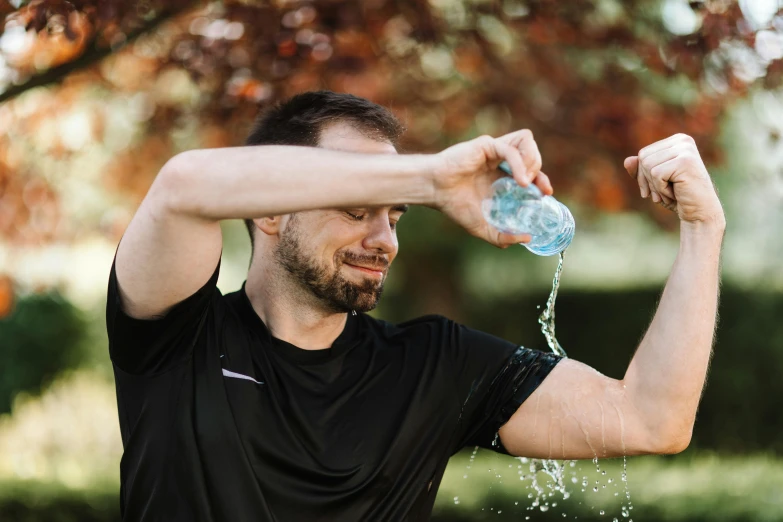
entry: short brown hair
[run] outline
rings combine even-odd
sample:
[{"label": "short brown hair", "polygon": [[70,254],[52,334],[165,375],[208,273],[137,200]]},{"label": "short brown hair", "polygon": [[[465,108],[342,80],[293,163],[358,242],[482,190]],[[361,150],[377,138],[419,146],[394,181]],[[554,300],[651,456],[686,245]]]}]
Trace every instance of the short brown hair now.
[{"label": "short brown hair", "polygon": [[[293,145],[318,147],[322,130],[329,124],[337,122],[347,122],[369,138],[379,141],[387,141],[396,147],[405,129],[399,120],[386,108],[370,101],[347,93],[337,93],[330,91],[314,91],[299,94],[264,111],[257,119],[245,143],[247,145]],[[251,240],[251,251],[254,243],[254,224],[252,219],[246,219],[245,223]]]}]

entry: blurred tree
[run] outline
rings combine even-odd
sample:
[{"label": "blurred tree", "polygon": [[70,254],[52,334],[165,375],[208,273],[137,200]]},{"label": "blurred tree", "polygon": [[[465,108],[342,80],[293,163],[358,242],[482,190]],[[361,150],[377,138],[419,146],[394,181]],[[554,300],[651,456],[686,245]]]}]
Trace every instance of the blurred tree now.
[{"label": "blurred tree", "polygon": [[[38,245],[97,232],[117,241],[162,163],[183,148],[239,145],[258,109],[301,90],[321,88],[352,92],[391,107],[409,126],[406,151],[432,151],[481,133],[497,135],[522,127],[533,129],[542,150],[545,169],[553,178],[559,197],[588,209],[615,211],[642,205],[622,168],[622,159],[648,144],[678,131],[694,135],[706,161],[719,161],[718,123],[728,101],[744,94],[754,84],[766,89],[780,85],[783,68],[783,18],[764,1],[739,3],[728,0],[585,0],[565,3],[554,0],[352,0],[343,2],[284,0],[257,2],[227,0],[222,2],[86,0],[33,0],[4,4],[5,26],[0,42],[0,162],[0,237],[8,245]],[[437,270],[433,280],[452,297],[460,295],[454,272]],[[643,208],[665,227],[675,224],[669,213],[646,204]],[[422,266],[416,259],[432,252],[423,242],[424,249],[410,248],[408,267]],[[447,229],[437,218],[428,225],[435,235]],[[436,309],[448,314],[450,299],[442,298]],[[413,287],[417,279],[411,271],[403,280]]]},{"label": "blurred tree", "polygon": [[63,299],[54,291],[46,294],[32,295],[20,300],[10,315],[0,320],[0,414],[10,412],[13,399],[16,394],[22,392],[37,394],[48,381],[61,371],[77,367],[85,355],[82,344],[85,338],[86,320],[78,309]]}]

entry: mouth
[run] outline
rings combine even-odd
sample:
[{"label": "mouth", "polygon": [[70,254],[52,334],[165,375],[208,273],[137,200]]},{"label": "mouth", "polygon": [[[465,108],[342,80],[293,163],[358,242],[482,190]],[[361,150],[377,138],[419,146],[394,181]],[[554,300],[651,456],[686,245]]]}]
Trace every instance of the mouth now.
[{"label": "mouth", "polygon": [[345,263],[345,265],[356,270],[375,277],[379,278],[383,277],[384,271],[379,269],[366,267],[355,265],[349,263]]}]

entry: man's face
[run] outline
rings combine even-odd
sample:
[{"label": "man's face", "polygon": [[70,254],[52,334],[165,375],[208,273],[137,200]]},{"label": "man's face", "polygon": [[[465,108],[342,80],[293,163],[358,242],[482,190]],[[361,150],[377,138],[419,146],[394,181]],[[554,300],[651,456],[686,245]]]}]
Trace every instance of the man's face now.
[{"label": "man's face", "polygon": [[[280,234],[280,240],[275,251],[275,258],[296,281],[336,313],[354,310],[365,312],[374,309],[380,298],[390,265],[398,251],[396,224],[406,209],[405,205],[397,206],[332,209],[305,211],[290,215]],[[390,143],[377,141],[367,138],[348,124],[336,122],[322,131],[319,145],[324,148],[353,152],[396,154],[396,150]]]}]

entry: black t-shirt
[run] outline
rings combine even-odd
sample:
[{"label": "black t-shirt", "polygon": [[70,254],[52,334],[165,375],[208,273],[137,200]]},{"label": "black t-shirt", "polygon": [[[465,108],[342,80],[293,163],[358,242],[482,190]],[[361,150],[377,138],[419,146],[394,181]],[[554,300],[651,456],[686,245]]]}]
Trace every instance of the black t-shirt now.
[{"label": "black t-shirt", "polygon": [[306,351],[272,336],[252,307],[244,288],[224,295],[216,288],[220,263],[204,287],[172,308],[162,319],[134,320],[121,309],[113,263],[108,287],[107,322],[110,355],[113,363],[124,454],[121,461],[121,509],[124,521],[250,522],[269,521],[428,521],[448,458],[463,447],[476,445],[504,452],[496,433],[560,360],[552,354],[526,349],[439,316],[428,316],[396,325],[361,314],[348,314],[346,326],[330,348]]}]

